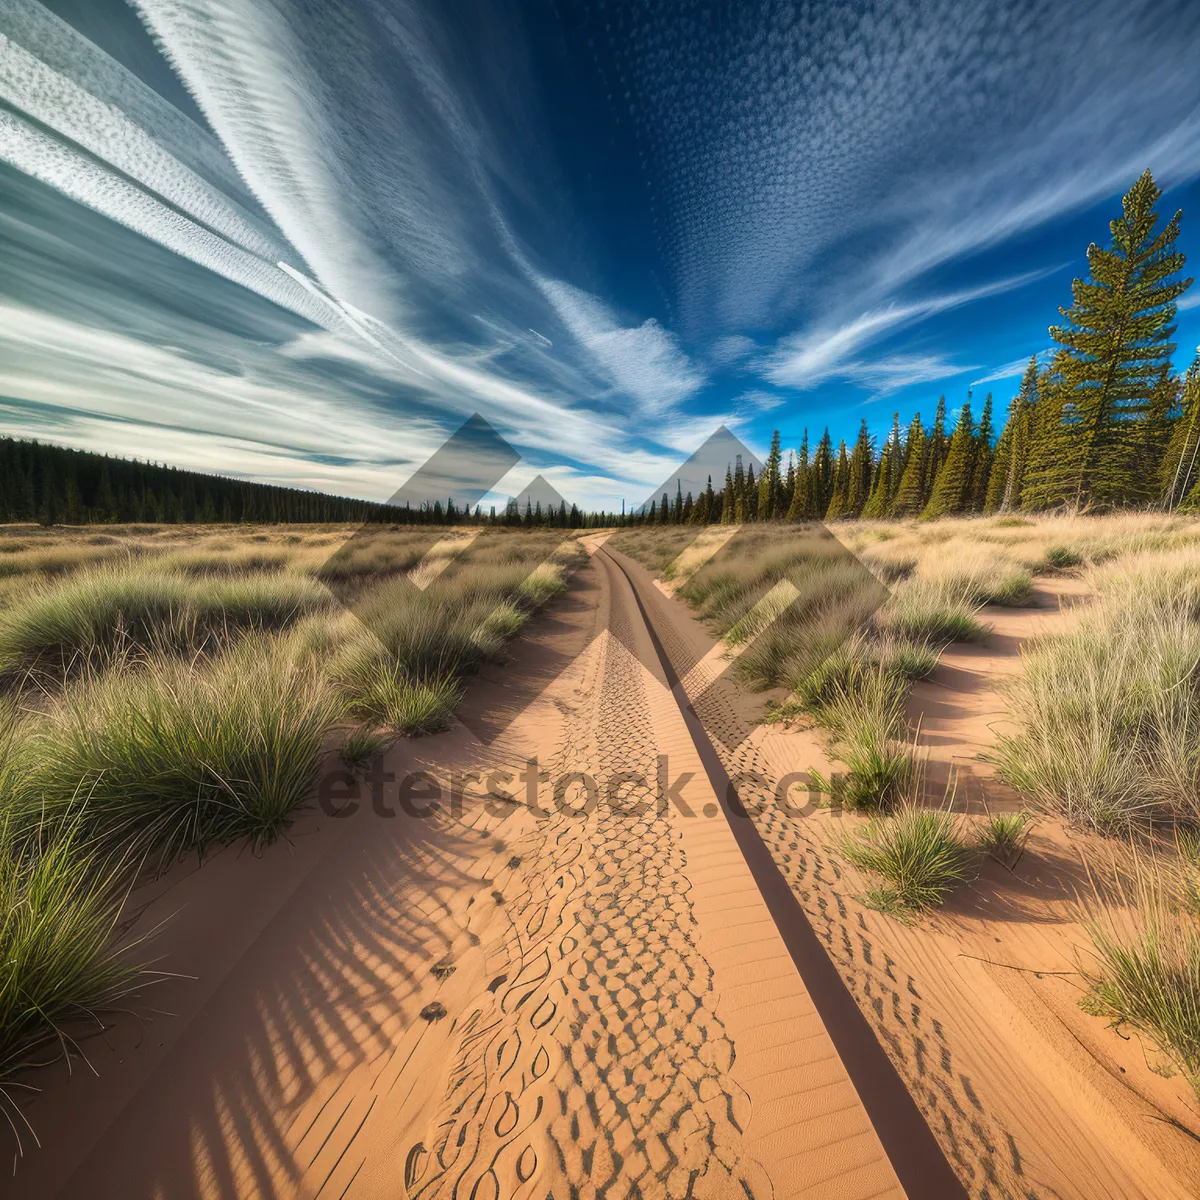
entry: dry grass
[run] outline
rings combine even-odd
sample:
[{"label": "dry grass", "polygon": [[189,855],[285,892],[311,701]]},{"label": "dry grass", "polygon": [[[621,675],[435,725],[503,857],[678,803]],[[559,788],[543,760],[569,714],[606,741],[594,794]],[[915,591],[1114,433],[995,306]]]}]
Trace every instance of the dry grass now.
[{"label": "dry grass", "polygon": [[1107,1017],[1113,1024],[1138,1030],[1154,1044],[1163,1060],[1155,1067],[1162,1075],[1181,1074],[1200,1098],[1200,915],[1195,906],[1195,866],[1183,859],[1174,861],[1135,846],[1115,872],[1115,885],[1097,883],[1080,917],[1093,943],[1080,968],[1089,990],[1082,1003],[1086,1011]]},{"label": "dry grass", "polygon": [[114,527],[103,530],[0,531],[0,893],[0,1100],[8,1073],[46,1043],[66,1045],[72,1022],[119,1000],[146,978],[113,935],[126,891],[142,866],[165,867],[181,854],[240,839],[259,845],[278,836],[309,798],[330,733],[358,721],[342,738],[342,758],[357,768],[379,753],[396,733],[430,733],[448,726],[472,670],[500,656],[534,610],[565,589],[566,571],[584,555],[577,542],[555,531],[370,529],[359,536],[338,528]]},{"label": "dry grass", "polygon": [[1189,824],[1200,822],[1200,548],[1170,552],[1152,551],[1123,556],[1091,570],[1087,577],[1096,600],[1080,609],[1069,631],[1039,640],[1025,647],[1022,671],[1009,688],[1011,711],[1019,723],[1019,732],[1001,739],[996,757],[1001,775],[1028,799],[1077,823],[1107,833],[1123,833],[1156,820]]}]

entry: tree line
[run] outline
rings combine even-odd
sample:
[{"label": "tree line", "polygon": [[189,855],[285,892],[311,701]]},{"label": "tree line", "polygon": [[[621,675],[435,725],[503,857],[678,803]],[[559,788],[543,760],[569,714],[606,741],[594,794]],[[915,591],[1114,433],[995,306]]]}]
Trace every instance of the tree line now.
[{"label": "tree line", "polygon": [[543,508],[511,500],[499,512],[491,505],[488,513],[450,499],[419,504],[389,505],[213,475],[21,439],[0,438],[0,523],[82,524],[353,523],[380,522],[401,525],[479,524],[505,526],[599,527],[617,522],[615,513],[583,513],[576,505]]},{"label": "tree line", "polygon": [[1175,249],[1182,214],[1178,212],[1160,228],[1155,206],[1162,194],[1147,169],[1124,197],[1122,215],[1110,223],[1111,244],[1088,247],[1088,278],[1073,281],[1072,302],[1049,332],[1056,348],[1045,366],[1032,356],[997,440],[990,392],[975,419],[971,392],[949,430],[944,395],[928,427],[917,413],[902,432],[898,413],[882,446],[877,446],[863,421],[853,445],[834,447],[827,428],[811,451],[806,430],[800,450],[784,459],[777,430],[759,477],[738,458],[715,490],[711,476],[699,496],[665,493],[646,510],[617,514],[510,502],[500,511],[440,502],[400,507],[205,474],[10,438],[0,439],[0,521],[45,523],[368,522],[588,527],[646,523],[740,523],[748,521],[941,516],[1060,509],[1082,512],[1127,508],[1200,509],[1200,353],[1181,379],[1172,369],[1177,302],[1194,280],[1181,277],[1186,257]]},{"label": "tree line", "polygon": [[833,447],[828,428],[810,453],[807,430],[800,450],[783,465],[778,430],[759,478],[738,459],[716,491],[711,481],[699,497],[666,494],[637,519],[662,522],[731,523],[754,520],[922,517],[1062,509],[1080,512],[1129,508],[1200,509],[1200,353],[1182,378],[1171,371],[1177,302],[1194,280],[1181,277],[1186,257],[1175,249],[1182,214],[1178,212],[1160,228],[1154,206],[1162,195],[1148,169],[1124,197],[1122,216],[1110,222],[1111,245],[1088,248],[1089,277],[1073,281],[1071,306],[1060,309],[1063,322],[1048,329],[1056,349],[1044,367],[1032,355],[997,440],[990,392],[975,419],[971,392],[948,432],[945,396],[940,398],[930,427],[916,414],[903,432],[898,413],[882,446],[877,448],[864,420],[853,445]]},{"label": "tree line", "polygon": [[300,523],[402,521],[411,516],[402,508],[299,489],[245,481],[14,438],[0,438],[0,520],[7,523],[38,522],[43,524],[142,523]]}]

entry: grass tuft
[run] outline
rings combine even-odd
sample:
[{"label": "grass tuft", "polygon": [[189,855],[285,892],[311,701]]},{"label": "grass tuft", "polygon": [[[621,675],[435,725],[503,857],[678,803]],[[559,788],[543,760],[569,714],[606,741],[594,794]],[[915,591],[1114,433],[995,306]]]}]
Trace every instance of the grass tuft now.
[{"label": "grass tuft", "polygon": [[961,839],[958,819],[949,812],[910,806],[905,807],[894,816],[873,819],[859,836],[846,838],[839,847],[844,856],[856,867],[879,877],[882,883],[864,894],[864,901],[895,915],[911,915],[941,904],[951,889],[968,878],[969,852]]},{"label": "grass tuft", "polygon": [[392,739],[386,734],[376,730],[368,725],[362,725],[348,732],[339,750],[339,755],[343,763],[352,770],[362,769],[384,752]]},{"label": "grass tuft", "polygon": [[1014,868],[1022,853],[1028,834],[1029,818],[1024,812],[991,814],[978,834],[978,843],[981,849],[1010,870]]},{"label": "grass tuft", "polygon": [[122,946],[115,935],[129,876],[127,855],[107,857],[88,844],[82,810],[55,828],[20,829],[11,811],[0,820],[0,1097],[5,1097],[4,1086],[21,1067],[66,1053],[72,1045],[71,1029],[86,1022],[96,1028],[99,1013],[119,1003],[151,978],[130,960],[129,946]]},{"label": "grass tuft", "polygon": [[85,798],[87,831],[105,845],[159,852],[165,864],[184,852],[243,837],[258,845],[271,841],[285,828],[295,807],[305,799],[315,779],[323,737],[339,713],[334,692],[311,666],[302,665],[288,647],[264,635],[246,638],[218,659],[191,669],[171,659],[153,659],[141,670],[110,675],[73,687],[20,730],[14,744],[13,806],[31,823],[41,813],[52,827],[66,822]]},{"label": "grass tuft", "polygon": [[1200,1097],[1200,920],[1181,900],[1176,880],[1169,877],[1159,865],[1137,862],[1134,879],[1122,881],[1116,904],[1108,896],[1096,903],[1085,921],[1092,943],[1092,961],[1082,969],[1090,990],[1081,1003],[1086,1010],[1106,1017],[1115,1025],[1127,1025],[1142,1032],[1154,1042],[1167,1061],[1168,1073],[1179,1071]]}]

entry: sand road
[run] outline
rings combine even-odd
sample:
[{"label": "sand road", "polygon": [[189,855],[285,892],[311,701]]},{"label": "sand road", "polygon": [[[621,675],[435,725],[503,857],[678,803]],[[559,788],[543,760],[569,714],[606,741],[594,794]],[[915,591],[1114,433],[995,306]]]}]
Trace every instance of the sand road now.
[{"label": "sand road", "polygon": [[[529,627],[510,666],[489,670],[471,691],[471,728],[505,727],[486,747],[466,729],[394,746],[372,779],[336,794],[345,816],[306,811],[289,837],[256,859],[232,849],[139,891],[138,929],[156,928],[161,967],[182,973],[146,994],[156,1012],[124,1016],[84,1046],[93,1070],[46,1070],[27,1113],[44,1145],[19,1160],[6,1195],[91,1198],[262,1197],[648,1198],[966,1196],[1016,1196],[1185,1195],[1097,1109],[1075,1126],[1058,1110],[1072,1083],[1059,1081],[1050,1099],[1008,1073],[984,997],[956,992],[912,935],[867,927],[819,877],[830,869],[794,826],[765,810],[748,819],[729,807],[728,776],[752,765],[777,774],[780,740],[713,738],[736,719],[737,694],[703,686],[704,632],[639,567],[598,541],[575,589]],[[977,1048],[953,1040],[965,1020],[992,1063],[987,1077],[962,1073]],[[1047,1188],[1022,1161],[1010,1127],[1058,1174]],[[1141,1191],[1113,1164],[1126,1161],[1147,1183]],[[897,964],[905,960],[928,968],[918,981]],[[997,1095],[1018,1114],[984,1111]]]},{"label": "sand road", "polygon": [[[52,1069],[27,1113],[43,1143],[17,1164],[11,1195],[121,1198],[205,1196],[408,1197],[847,1197],[956,1194],[959,1185],[896,1076],[866,1026],[821,1017],[830,1004],[828,971],[809,989],[793,924],[803,916],[763,897],[762,862],[748,861],[665,670],[629,578],[612,554],[599,550],[573,594],[538,624],[515,667],[544,690],[488,748],[465,731],[393,748],[385,765],[393,775],[430,772],[401,808],[396,787],[379,792],[392,817],[372,812],[367,786],[352,817],[305,813],[291,837],[257,859],[231,851],[160,881],[138,919],[144,929],[167,919],[155,942],[163,967],[187,974],[154,989],[154,1015],[124,1018],[85,1047],[94,1073],[76,1066],[69,1085]],[[533,758],[543,777],[534,792],[517,777],[511,802],[483,801],[487,771],[523,772]],[[480,683],[471,702],[482,710],[512,683],[502,672]],[[846,1038],[861,1037],[868,1054],[846,1052]],[[852,999],[832,997],[861,1022]],[[436,784],[442,803],[423,813]]]}]

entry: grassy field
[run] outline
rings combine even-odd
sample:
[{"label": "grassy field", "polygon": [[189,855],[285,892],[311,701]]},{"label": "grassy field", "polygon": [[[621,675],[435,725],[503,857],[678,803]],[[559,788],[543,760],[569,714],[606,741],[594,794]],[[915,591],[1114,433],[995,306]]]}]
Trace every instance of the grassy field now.
[{"label": "grassy field", "polygon": [[136,947],[123,944],[116,933],[125,895],[142,873],[163,869],[183,854],[242,839],[258,845],[276,838],[311,794],[322,756],[338,748],[347,764],[362,765],[396,736],[434,732],[448,726],[470,677],[485,661],[498,659],[533,611],[565,588],[567,573],[584,555],[577,543],[555,530],[428,531],[417,528],[207,527],[0,530],[0,1063],[0,1089],[20,1066],[67,1048],[71,1032],[149,981]]},{"label": "grassy field", "polygon": [[[828,730],[831,754],[845,769],[814,782],[863,817],[836,849],[874,882],[862,899],[871,906],[910,921],[970,878],[985,853],[1008,867],[1020,857],[1032,819],[1062,822],[1093,848],[1093,891],[1081,901],[1082,922],[1092,938],[1079,966],[1089,1009],[1148,1034],[1175,1068],[1200,1091],[1200,522],[1150,513],[1102,517],[1018,517],[834,523],[835,544],[823,533],[782,526],[748,527],[713,557],[688,545],[693,532],[671,528],[620,532],[613,543],[663,576],[726,643],[736,676],[753,689],[783,688],[788,698],[767,708],[767,721],[803,719]],[[1071,576],[1077,596],[1065,627],[1024,644],[1020,667],[1003,691],[1013,728],[989,747],[999,778],[1014,790],[1026,811],[991,814],[983,823],[964,820],[951,792],[931,795],[907,701],[914,681],[932,674],[946,645],[988,639],[988,606],[1020,607],[1034,601],[1038,579]],[[795,588],[779,594],[781,579]]]}]

